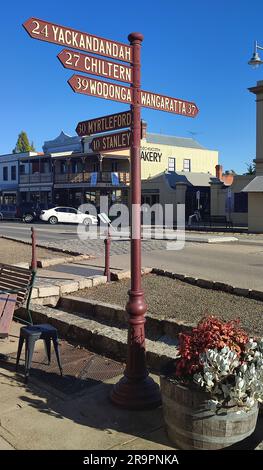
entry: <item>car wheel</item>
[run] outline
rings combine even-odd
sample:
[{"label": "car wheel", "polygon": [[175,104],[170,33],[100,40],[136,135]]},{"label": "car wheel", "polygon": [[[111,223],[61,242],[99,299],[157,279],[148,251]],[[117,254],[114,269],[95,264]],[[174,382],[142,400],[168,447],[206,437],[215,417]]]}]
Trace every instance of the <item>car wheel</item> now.
[{"label": "car wheel", "polygon": [[3,215],[4,214],[0,213],[0,221],[4,220],[3,219]]},{"label": "car wheel", "polygon": [[27,223],[31,223],[33,220],[33,215],[31,214],[25,214],[23,218],[24,222]]},{"label": "car wheel", "polygon": [[51,216],[48,221],[50,224],[54,225],[58,223],[58,221],[57,217],[53,216]]}]

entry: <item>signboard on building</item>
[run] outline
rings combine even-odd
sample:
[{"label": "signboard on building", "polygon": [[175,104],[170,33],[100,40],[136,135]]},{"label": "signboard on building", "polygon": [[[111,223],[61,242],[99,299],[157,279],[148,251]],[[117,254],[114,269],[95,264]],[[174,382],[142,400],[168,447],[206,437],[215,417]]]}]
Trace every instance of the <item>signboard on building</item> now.
[{"label": "signboard on building", "polygon": [[114,62],[96,57],[76,52],[71,50],[63,49],[57,56],[60,61],[64,67],[70,69],[90,74],[104,77],[123,82],[132,83],[132,68],[125,65]]},{"label": "signboard on building", "polygon": [[126,128],[131,126],[132,122],[132,113],[133,112],[129,111],[119,113],[84,121],[78,123],[76,129],[77,134],[81,137],[115,130]]},{"label": "signboard on building", "polygon": [[96,186],[97,182],[97,172],[92,172],[90,178],[90,183],[92,186]]},{"label": "signboard on building", "polygon": [[141,147],[141,159],[145,161],[160,163],[161,161],[162,153],[160,150],[160,149],[152,147]]},{"label": "signboard on building", "polygon": [[132,63],[132,47],[129,45],[106,39],[73,29],[32,17],[27,20],[23,25],[23,26],[27,32],[32,38],[80,50],[119,60],[125,62]]},{"label": "signboard on building", "polygon": [[112,172],[111,175],[111,181],[113,186],[118,186],[120,182],[119,181],[119,176],[117,172]]},{"label": "signboard on building", "polygon": [[122,132],[109,134],[104,136],[97,137],[93,139],[90,145],[94,153],[95,152],[102,152],[118,150],[129,148],[131,144],[131,130]]}]

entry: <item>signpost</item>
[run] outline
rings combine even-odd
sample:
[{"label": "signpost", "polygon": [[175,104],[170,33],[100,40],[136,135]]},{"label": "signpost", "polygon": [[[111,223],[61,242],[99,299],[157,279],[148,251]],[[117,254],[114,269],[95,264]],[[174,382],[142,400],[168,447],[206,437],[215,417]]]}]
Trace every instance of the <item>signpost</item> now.
[{"label": "signpost", "polygon": [[65,68],[71,69],[77,71],[84,72],[93,75],[98,75],[103,77],[112,79],[123,82],[132,83],[132,68],[118,63],[102,59],[97,57],[75,52],[71,50],[63,49],[57,56],[60,61]]},{"label": "signpost", "polygon": [[93,119],[92,120],[82,121],[77,124],[76,131],[80,137],[94,134],[103,133],[109,131],[126,128],[131,126],[132,122],[132,111],[127,111],[115,114]]},{"label": "signpost", "polygon": [[117,150],[125,149],[130,147],[131,143],[131,131],[130,130],[122,132],[109,134],[107,135],[94,138],[91,143],[90,146],[94,152],[103,152]]},{"label": "signpost", "polygon": [[[115,385],[111,394],[111,400],[116,404],[122,407],[132,409],[143,409],[156,407],[161,403],[159,387],[149,375],[146,365],[145,334],[145,313],[147,309],[141,284],[141,167],[140,152],[141,130],[141,106],[194,118],[198,114],[198,109],[195,103],[141,90],[141,63],[140,54],[143,37],[141,33],[131,33],[128,38],[131,45],[124,44],[92,35],[34,18],[30,18],[23,25],[26,30],[32,38],[41,40],[130,63],[133,67],[118,66],[111,62],[72,52],[66,50],[59,54],[59,58],[65,66],[88,73],[126,82],[133,84],[129,87],[74,74],[68,81],[74,91],[88,95],[129,104],[131,105],[131,131],[120,132],[116,141],[119,145],[131,143],[130,165],[131,179],[131,288],[129,292],[129,300],[126,307],[129,317],[128,324],[128,344],[127,363],[123,378]],[[79,123],[77,127],[79,135],[85,135],[86,130],[100,132],[100,126],[105,127],[107,122],[111,128],[124,128],[124,126],[114,127],[114,124],[99,118],[100,125],[95,120]],[[94,139],[92,145],[97,148],[114,144],[114,138],[112,133],[109,140],[104,141],[104,136]]]},{"label": "signpost", "polygon": [[200,210],[200,191],[199,189],[196,193],[197,205],[197,209]]}]

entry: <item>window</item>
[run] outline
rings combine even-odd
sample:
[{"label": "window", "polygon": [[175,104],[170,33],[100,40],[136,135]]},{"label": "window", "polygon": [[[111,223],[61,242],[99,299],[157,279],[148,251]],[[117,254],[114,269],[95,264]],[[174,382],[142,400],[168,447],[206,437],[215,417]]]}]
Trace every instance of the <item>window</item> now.
[{"label": "window", "polygon": [[111,171],[113,172],[117,172],[118,170],[118,163],[117,161],[113,161],[111,164],[111,169],[112,167]]},{"label": "window", "polygon": [[234,193],[234,212],[244,213],[248,212],[248,194],[246,193],[241,192],[239,193]]},{"label": "window", "polygon": [[60,173],[62,174],[66,174],[67,172],[66,164],[65,161],[61,161],[60,164]]},{"label": "window", "polygon": [[16,180],[16,166],[11,166],[11,179],[12,181]]},{"label": "window", "polygon": [[95,172],[99,172],[100,169],[99,164],[98,162],[94,163],[92,165],[92,171]]},{"label": "window", "polygon": [[168,158],[168,172],[175,172],[176,170],[176,159],[174,158]]},{"label": "window", "polygon": [[71,208],[67,209],[67,211],[68,213],[77,214],[77,210],[73,208]]},{"label": "window", "polygon": [[77,161],[72,161],[71,168],[72,166],[72,173],[74,173],[74,174],[78,173],[79,168],[78,168],[79,166]]},{"label": "window", "polygon": [[60,207],[61,208],[57,208],[56,207],[55,212],[61,212],[66,213],[64,212],[68,213],[69,211],[69,209],[68,208]]},{"label": "window", "polygon": [[6,166],[4,167],[3,168],[3,180],[6,181],[8,180],[8,167]]},{"label": "window", "polygon": [[25,175],[25,166],[26,165],[22,164],[20,166],[20,175]]},{"label": "window", "polygon": [[183,171],[188,172],[192,171],[191,170],[191,163],[190,159],[184,159],[183,164]]}]

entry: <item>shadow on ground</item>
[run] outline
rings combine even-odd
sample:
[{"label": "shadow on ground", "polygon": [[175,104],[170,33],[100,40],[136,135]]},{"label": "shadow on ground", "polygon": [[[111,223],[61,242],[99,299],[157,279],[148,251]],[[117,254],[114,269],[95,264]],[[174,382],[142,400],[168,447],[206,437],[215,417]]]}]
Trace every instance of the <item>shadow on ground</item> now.
[{"label": "shadow on ground", "polygon": [[[9,387],[21,387],[21,394],[19,398],[25,404],[43,414],[61,420],[66,419],[85,427],[104,432],[110,435],[120,433],[119,445],[137,438],[145,439],[147,449],[147,442],[152,444],[150,448],[154,449],[154,445],[163,445],[173,448],[162,429],[164,425],[161,407],[150,411],[132,411],[119,409],[110,402],[109,397],[113,385],[99,380],[89,379],[89,383],[83,385],[83,378],[77,377],[69,380],[67,376],[61,378],[58,373],[45,370],[37,371],[38,363],[35,362],[29,383],[25,386],[21,368],[20,374],[10,375],[14,370],[14,362],[11,358],[11,362],[0,362],[2,369],[6,368],[6,373],[0,373],[0,377],[9,379]],[[225,449],[226,450],[253,450],[262,442],[263,434],[263,416],[258,419],[256,429],[252,435],[240,442]],[[60,387],[53,386],[56,381],[60,381]],[[23,394],[23,386],[25,391],[28,394]]]}]

